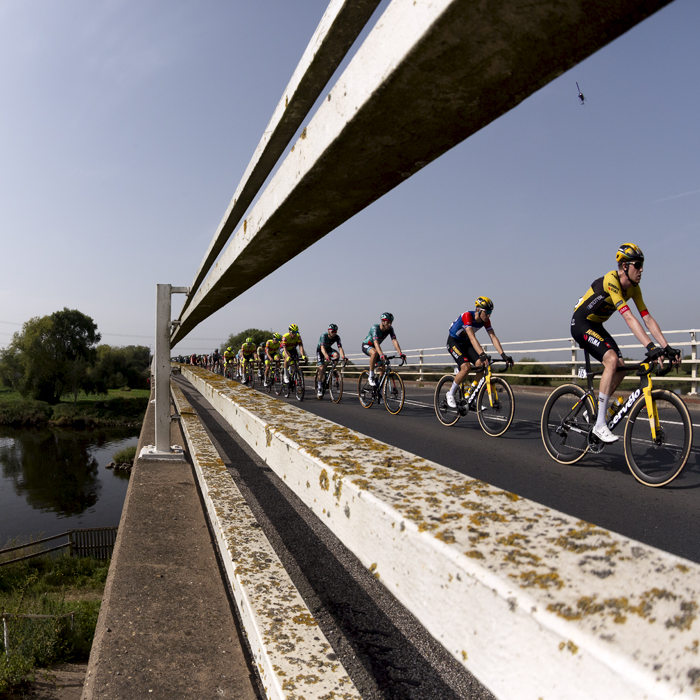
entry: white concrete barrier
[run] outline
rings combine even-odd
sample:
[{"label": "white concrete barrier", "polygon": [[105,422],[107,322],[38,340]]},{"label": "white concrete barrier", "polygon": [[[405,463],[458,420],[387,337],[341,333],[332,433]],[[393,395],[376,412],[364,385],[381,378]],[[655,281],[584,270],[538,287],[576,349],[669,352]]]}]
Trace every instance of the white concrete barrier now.
[{"label": "white concrete barrier", "polygon": [[696,697],[700,690],[700,631],[697,620],[700,566],[460,474],[198,368],[183,366],[182,372],[226,420],[295,493],[456,658],[500,698],[535,699],[649,698]]},{"label": "white concrete barrier", "polygon": [[172,393],[208,512],[251,650],[267,696],[272,699],[305,698],[309,700],[326,700],[330,698],[357,700],[361,697],[280,561],[215,449],[195,412],[177,385],[171,384]]}]

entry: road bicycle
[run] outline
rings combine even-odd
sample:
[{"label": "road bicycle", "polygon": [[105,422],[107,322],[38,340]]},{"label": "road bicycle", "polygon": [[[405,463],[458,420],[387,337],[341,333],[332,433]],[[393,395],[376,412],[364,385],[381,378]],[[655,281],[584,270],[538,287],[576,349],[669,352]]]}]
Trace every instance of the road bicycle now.
[{"label": "road bicycle", "polygon": [[282,393],[282,385],[280,373],[279,361],[275,361],[271,367],[270,366],[268,384],[265,384],[263,379],[263,385],[267,392],[271,393],[273,389],[278,396]]},{"label": "road bicycle", "polygon": [[243,359],[241,365],[242,363],[241,376],[241,380],[242,384],[254,389],[255,383],[255,374],[254,361],[251,359]]},{"label": "road bicycle", "polygon": [[[379,360],[376,365],[384,370],[381,375],[374,386],[369,385],[369,372],[365,369],[358,378],[358,395],[361,405],[365,408],[370,408],[375,401],[379,405],[383,399],[387,411],[394,415],[398,414],[403,407],[405,395],[403,381],[399,374],[390,370],[390,361],[401,356],[397,355],[386,356],[384,361]],[[405,357],[401,357],[401,367],[405,362]]]},{"label": "road bicycle", "polygon": [[[640,385],[617,409],[611,417],[608,413],[608,428],[613,432],[627,415],[623,445],[627,465],[636,479],[647,486],[658,487],[668,484],[680,474],[687,462],[692,444],[692,424],[688,410],[680,398],[672,392],[653,388],[651,376],[656,362],[645,361],[637,364],[628,365],[617,371],[635,371],[640,380]],[[589,354],[585,351],[585,369],[579,369],[579,377],[587,379],[587,391],[572,383],[556,388],[546,401],[541,418],[541,433],[546,450],[553,459],[562,464],[575,464],[588,452],[599,454],[606,445],[592,433],[598,415],[598,401],[593,388],[593,378],[604,370],[591,371]],[[670,361],[666,370],[658,366],[657,373],[661,377],[672,369]]]},{"label": "road bicycle", "polygon": [[[469,411],[476,411],[479,424],[485,433],[494,437],[502,436],[512,424],[514,413],[514,397],[512,389],[504,378],[492,374],[492,364],[502,363],[502,359],[492,362],[488,355],[489,362],[476,386],[462,383],[455,393],[456,408],[451,408],[447,403],[446,397],[454,381],[454,375],[446,375],[440,379],[436,387],[434,398],[434,406],[437,417],[444,426],[452,426],[463,416],[467,415]],[[500,372],[508,370],[508,363],[505,369]]]},{"label": "road bicycle", "polygon": [[236,378],[237,373],[235,364],[233,360],[228,360],[230,361],[225,362],[224,376],[227,378],[232,380]]},{"label": "road bicycle", "polygon": [[316,395],[318,400],[323,399],[326,391],[329,391],[331,399],[334,403],[339,403],[342,397],[343,389],[343,379],[341,371],[336,368],[339,359],[333,359],[328,362],[323,375],[322,384],[322,390],[319,395],[318,389]]},{"label": "road bicycle", "polygon": [[283,395],[288,398],[293,391],[296,398],[300,402],[304,399],[305,391],[304,377],[299,365],[299,359],[294,355],[290,357],[288,368],[288,374],[289,382],[283,382],[282,387]]}]

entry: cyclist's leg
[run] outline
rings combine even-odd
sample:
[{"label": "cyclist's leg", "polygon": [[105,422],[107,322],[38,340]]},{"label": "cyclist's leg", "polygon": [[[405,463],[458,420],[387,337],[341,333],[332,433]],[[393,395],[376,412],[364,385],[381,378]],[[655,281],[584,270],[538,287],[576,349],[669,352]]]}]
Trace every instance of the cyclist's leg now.
[{"label": "cyclist's leg", "polygon": [[593,357],[602,363],[604,367],[600,382],[598,400],[598,413],[596,423],[593,429],[594,435],[606,443],[616,442],[619,438],[613,435],[607,427],[607,411],[610,397],[623,377],[623,372],[617,376],[617,368],[623,365],[621,353],[615,341],[601,323],[593,323],[586,320],[578,322],[574,316],[571,329],[572,335],[579,345]]},{"label": "cyclist's leg", "polygon": [[377,358],[376,351],[373,345],[363,342],[362,345],[362,352],[369,357],[369,377],[368,381],[371,386],[376,386],[376,383],[374,379],[374,368]]},{"label": "cyclist's leg", "polygon": [[325,369],[326,363],[326,359],[319,347],[317,350],[317,366],[316,379],[317,385],[321,384],[323,380],[323,376]]}]

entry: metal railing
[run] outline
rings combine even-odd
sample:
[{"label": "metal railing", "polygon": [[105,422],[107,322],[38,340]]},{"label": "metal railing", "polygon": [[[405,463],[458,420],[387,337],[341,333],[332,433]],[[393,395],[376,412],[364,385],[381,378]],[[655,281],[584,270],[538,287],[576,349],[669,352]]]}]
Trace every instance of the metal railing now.
[{"label": "metal railing", "polygon": [[64,549],[68,549],[71,556],[89,556],[99,559],[107,559],[111,558],[116,539],[117,529],[116,525],[111,527],[74,529],[57,535],[0,550],[0,557],[6,554],[36,547],[61,538],[68,537],[68,542],[55,546],[41,549],[35,552],[8,560],[0,561],[0,567],[6,565],[33,558]]},{"label": "metal railing", "polygon": [[[576,379],[578,367],[585,364],[582,351],[572,337],[562,338],[503,342],[502,346],[507,353],[513,356],[517,365],[546,366],[570,369],[569,374],[555,374],[509,373],[509,377],[515,377],[527,379]],[[445,374],[445,367],[452,367],[451,371],[458,371],[445,346],[406,350],[407,363],[400,371],[417,375],[417,381],[435,381]],[[660,378],[654,378],[655,382],[689,383],[689,395],[698,396],[698,373],[698,329],[664,331],[665,336],[674,348],[682,349],[689,348],[690,359],[683,359],[681,366],[690,367],[690,376],[675,374]],[[366,367],[368,360],[367,356],[361,353],[347,354],[347,358],[355,364],[346,366],[342,371],[345,376],[358,376]],[[535,353],[568,353],[567,359],[520,361],[515,356],[529,356]],[[638,351],[642,348],[636,340],[632,343],[619,345],[620,350],[631,349]],[[487,343],[480,343],[486,353],[494,354],[495,348]],[[316,364],[304,367],[305,374],[310,375],[316,371]],[[634,338],[633,333],[617,334],[616,338]],[[673,336],[686,335],[688,340],[674,340]],[[633,381],[634,376],[627,379]],[[392,347],[387,353],[392,352]]]}]

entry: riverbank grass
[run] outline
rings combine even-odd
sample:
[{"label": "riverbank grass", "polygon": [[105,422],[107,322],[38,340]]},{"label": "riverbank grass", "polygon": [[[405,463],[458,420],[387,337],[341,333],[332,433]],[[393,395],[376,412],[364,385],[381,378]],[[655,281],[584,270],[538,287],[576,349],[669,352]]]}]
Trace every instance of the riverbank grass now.
[{"label": "riverbank grass", "polygon": [[110,390],[107,395],[87,395],[83,393],[78,394],[77,401],[73,402],[73,397],[65,397],[57,404],[52,406],[45,402],[26,399],[11,389],[0,387],[0,425],[25,426],[54,426],[80,428],[87,428],[136,425],[141,422],[150,398],[150,390],[144,389],[130,390],[126,389]]},{"label": "riverbank grass", "polygon": [[[26,687],[34,678],[36,669],[45,668],[60,662],[84,662],[88,660],[108,571],[109,563],[90,558],[66,557],[41,557],[0,567],[0,611],[14,615],[8,618],[9,636],[8,650],[4,646],[4,640],[0,636],[0,699],[9,698]],[[19,615],[52,615],[47,619],[13,617]]]}]

